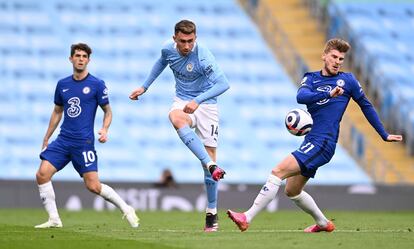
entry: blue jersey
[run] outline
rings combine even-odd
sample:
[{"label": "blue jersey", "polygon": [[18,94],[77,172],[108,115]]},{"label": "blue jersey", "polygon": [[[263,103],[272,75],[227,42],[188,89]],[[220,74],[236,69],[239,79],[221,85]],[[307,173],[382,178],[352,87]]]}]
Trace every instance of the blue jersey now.
[{"label": "blue jersey", "polygon": [[97,107],[98,105],[103,106],[109,103],[108,95],[108,91],[103,81],[89,74],[82,80],[78,81],[71,76],[70,76],[60,80],[59,81],[56,87],[54,99],[55,104],[64,107],[64,120],[60,128],[61,128],[59,136],[76,140],[89,140],[94,141],[94,123]]},{"label": "blue jersey", "polygon": [[154,66],[149,76],[144,83],[143,86],[146,90],[165,68],[168,64],[169,65],[175,77],[176,85],[176,96],[183,100],[194,100],[198,103],[207,103],[209,104],[217,102],[217,96],[226,91],[229,87],[228,81],[223,72],[217,64],[214,57],[208,49],[198,44],[195,44],[193,49],[187,56],[183,56],[177,51],[176,44],[174,41],[166,43],[161,51],[161,56]]},{"label": "blue jersey", "polygon": [[[366,118],[382,137],[385,140],[388,135],[380,121],[375,110],[365,96],[361,86],[352,73],[348,73],[340,72],[336,75],[332,76],[324,76],[319,71],[305,74],[298,92],[297,99],[299,103],[307,105],[308,110],[314,121],[311,132],[306,136],[316,138],[327,139],[331,141],[337,142],[339,132],[340,122],[349,102],[351,98],[356,101],[361,108]],[[337,86],[341,86],[344,90],[343,95],[331,98],[329,92]]]}]

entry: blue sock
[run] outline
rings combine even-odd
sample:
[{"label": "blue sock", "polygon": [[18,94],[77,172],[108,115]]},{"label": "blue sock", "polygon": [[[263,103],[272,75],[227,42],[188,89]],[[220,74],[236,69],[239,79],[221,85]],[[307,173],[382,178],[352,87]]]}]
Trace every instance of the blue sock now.
[{"label": "blue sock", "polygon": [[180,138],[183,142],[193,153],[201,162],[203,165],[207,165],[211,160],[204,146],[199,138],[192,129],[188,126],[185,126],[177,130],[177,132]]},{"label": "blue sock", "polygon": [[207,195],[208,206],[206,206],[210,209],[214,209],[217,208],[218,184],[218,182],[214,181],[211,176],[210,172],[205,168],[203,168],[204,170],[204,179]]}]

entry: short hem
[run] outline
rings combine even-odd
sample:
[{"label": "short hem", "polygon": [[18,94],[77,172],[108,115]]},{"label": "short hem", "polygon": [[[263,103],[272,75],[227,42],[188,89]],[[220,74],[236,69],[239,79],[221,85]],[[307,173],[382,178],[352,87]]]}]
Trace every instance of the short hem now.
[{"label": "short hem", "polygon": [[316,171],[312,173],[313,172],[309,172],[309,171],[300,159],[296,156],[294,152],[290,153],[292,154],[298,163],[301,170],[301,175],[305,177],[312,178],[314,178],[316,173]]}]

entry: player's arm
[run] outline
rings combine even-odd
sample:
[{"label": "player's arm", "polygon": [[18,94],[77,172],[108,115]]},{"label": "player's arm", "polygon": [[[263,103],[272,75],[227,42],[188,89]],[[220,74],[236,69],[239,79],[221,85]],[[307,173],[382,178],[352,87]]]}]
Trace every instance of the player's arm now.
[{"label": "player's arm", "polygon": [[198,107],[201,103],[211,98],[213,98],[220,95],[226,91],[230,88],[229,84],[225,76],[223,75],[223,76],[218,78],[217,80],[211,88],[205,92],[201,94],[187,104],[183,109],[184,112],[189,114],[194,113],[194,112]]},{"label": "player's arm", "polygon": [[108,136],[107,136],[110,125],[112,121],[112,111],[109,103],[105,105],[101,106],[101,110],[102,109],[104,113],[103,122],[102,128],[98,131],[98,133],[100,136],[98,140],[99,142],[104,143],[108,140]]},{"label": "player's arm", "polygon": [[384,127],[379,118],[377,113],[372,105],[366,97],[364,94],[363,96],[356,100],[355,100],[360,107],[364,115],[371,125],[374,128],[384,141],[393,142],[403,141],[401,140],[403,139],[401,135],[397,135],[389,134],[386,132]]},{"label": "player's arm", "polygon": [[314,91],[309,87],[306,85],[302,85],[298,90],[296,98],[297,98],[297,102],[300,104],[312,104],[325,99],[332,98],[342,95],[344,91],[342,88],[337,86],[329,92]]},{"label": "player's arm", "polygon": [[165,60],[163,56],[161,56],[153,66],[151,71],[150,73],[144,82],[142,86],[137,88],[132,91],[129,97],[132,100],[138,100],[138,97],[142,95],[162,72],[168,64],[166,60]]},{"label": "player's arm", "polygon": [[48,142],[53,133],[56,129],[61,120],[64,108],[63,106],[57,105],[55,103],[55,105],[50,118],[49,125],[43,140],[42,149],[46,148],[48,144]]}]

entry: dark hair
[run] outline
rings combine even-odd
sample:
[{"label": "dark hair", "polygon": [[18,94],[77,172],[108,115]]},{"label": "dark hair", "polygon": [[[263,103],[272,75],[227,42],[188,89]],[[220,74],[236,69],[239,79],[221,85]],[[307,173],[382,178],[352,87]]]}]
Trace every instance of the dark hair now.
[{"label": "dark hair", "polygon": [[92,50],[87,44],[83,43],[78,43],[76,44],[72,44],[71,47],[71,57],[75,54],[75,50],[80,50],[85,52],[88,54],[88,58],[92,52]]},{"label": "dark hair", "polygon": [[333,50],[337,50],[342,53],[346,53],[351,48],[350,44],[346,41],[338,38],[334,38],[329,40],[328,40],[325,45],[324,52],[325,54],[329,53],[329,51]]},{"label": "dark hair", "polygon": [[176,22],[175,29],[175,35],[181,32],[185,34],[189,34],[196,33],[196,26],[192,21],[186,20],[182,20],[177,23]]}]

